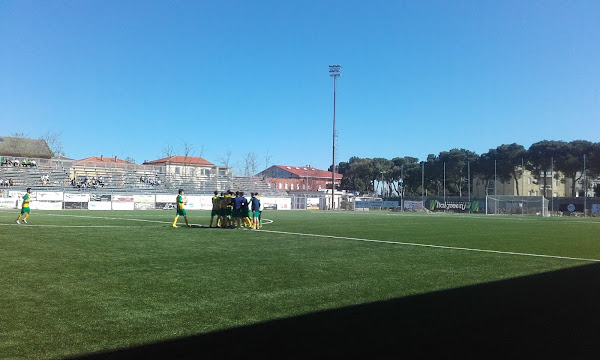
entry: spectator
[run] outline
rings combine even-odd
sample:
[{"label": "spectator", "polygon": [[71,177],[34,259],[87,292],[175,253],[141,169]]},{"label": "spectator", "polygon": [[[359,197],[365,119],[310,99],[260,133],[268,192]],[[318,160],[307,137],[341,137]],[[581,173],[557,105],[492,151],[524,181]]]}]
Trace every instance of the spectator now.
[{"label": "spectator", "polygon": [[12,186],[14,185],[13,182],[12,178],[9,178],[9,186],[13,187]]}]

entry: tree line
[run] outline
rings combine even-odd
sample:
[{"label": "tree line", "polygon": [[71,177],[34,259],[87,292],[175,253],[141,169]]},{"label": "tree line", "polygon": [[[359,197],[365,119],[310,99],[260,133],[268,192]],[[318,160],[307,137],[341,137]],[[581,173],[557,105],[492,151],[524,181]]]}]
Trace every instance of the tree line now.
[{"label": "tree line", "polygon": [[[516,143],[504,144],[479,155],[472,151],[464,149],[453,149],[441,152],[437,155],[429,154],[426,160],[422,161],[414,157],[396,157],[392,159],[351,157],[348,162],[340,162],[336,167],[336,172],[344,175],[340,185],[341,190],[357,191],[362,194],[376,191],[376,185],[385,187],[380,191],[391,196],[420,196],[423,191],[430,195],[441,196],[445,190],[447,196],[464,196],[469,192],[469,183],[472,191],[473,182],[468,178],[478,178],[486,184],[495,178],[504,183],[514,178],[518,196],[520,189],[519,183],[523,172],[523,167],[531,172],[535,178],[542,182],[544,189],[548,189],[547,178],[554,169],[553,176],[558,179],[557,171],[562,173],[567,178],[572,180],[570,189],[571,197],[575,197],[576,183],[583,178],[584,170],[584,157],[587,178],[595,178],[600,176],[600,144],[584,140],[564,141],[545,140],[532,144],[528,149]],[[600,186],[595,187],[596,196],[600,196]],[[445,187],[444,184],[444,166],[445,168]]]}]

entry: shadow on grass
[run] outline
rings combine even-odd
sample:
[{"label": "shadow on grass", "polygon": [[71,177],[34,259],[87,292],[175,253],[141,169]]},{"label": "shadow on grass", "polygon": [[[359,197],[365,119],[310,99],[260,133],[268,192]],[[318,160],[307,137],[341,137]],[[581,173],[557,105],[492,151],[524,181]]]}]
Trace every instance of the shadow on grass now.
[{"label": "shadow on grass", "polygon": [[215,358],[324,358],[398,358],[403,356],[411,358],[435,357],[446,358],[521,358],[525,356],[537,358],[597,358],[600,338],[600,263],[502,281],[326,311],[162,342],[109,352],[86,355],[77,359],[119,359],[142,358],[186,359]]}]

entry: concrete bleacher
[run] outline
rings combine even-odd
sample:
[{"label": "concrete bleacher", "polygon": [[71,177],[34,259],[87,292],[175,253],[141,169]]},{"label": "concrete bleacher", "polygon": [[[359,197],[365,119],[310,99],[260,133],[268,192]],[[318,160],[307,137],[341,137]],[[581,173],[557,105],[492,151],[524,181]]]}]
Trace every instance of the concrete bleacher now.
[{"label": "concrete bleacher", "polygon": [[[174,192],[181,188],[185,190],[187,194],[211,194],[216,190],[220,192],[230,190],[234,191],[257,192],[266,196],[284,196],[288,193],[276,189],[272,189],[270,184],[260,177],[244,177],[216,176],[212,174],[204,176],[188,176],[169,174],[165,173],[164,167],[152,166],[125,168],[96,167],[87,165],[85,167],[75,166],[73,161],[56,159],[36,159],[38,166],[34,167],[8,166],[0,166],[0,178],[5,179],[12,178],[14,188],[23,189],[30,186],[34,191],[52,190],[63,191],[82,191],[112,193],[157,193]],[[80,188],[86,177],[90,180],[102,177],[103,183],[92,187]],[[147,183],[143,181],[146,177],[150,179],[160,179],[160,185]],[[43,183],[41,179],[44,174],[49,176],[48,182]],[[74,178],[75,186],[71,185]]]},{"label": "concrete bleacher", "polygon": [[[61,188],[69,184],[69,175],[68,170],[56,167],[52,168],[39,166],[35,167],[26,167],[0,166],[0,179],[13,179],[13,186],[20,187],[45,188]],[[48,174],[48,182],[42,181],[42,176],[44,176]]]},{"label": "concrete bleacher", "polygon": [[272,189],[270,184],[262,178],[258,177],[233,177],[232,191],[242,191],[245,193],[257,192],[264,196],[276,196],[287,195],[287,193],[276,189]]},{"label": "concrete bleacher", "polygon": [[187,193],[208,194],[212,194],[215,190],[219,192],[229,190],[231,187],[231,179],[224,177],[202,177],[180,176],[174,177],[167,177],[167,181],[173,190],[180,189],[184,189]]}]

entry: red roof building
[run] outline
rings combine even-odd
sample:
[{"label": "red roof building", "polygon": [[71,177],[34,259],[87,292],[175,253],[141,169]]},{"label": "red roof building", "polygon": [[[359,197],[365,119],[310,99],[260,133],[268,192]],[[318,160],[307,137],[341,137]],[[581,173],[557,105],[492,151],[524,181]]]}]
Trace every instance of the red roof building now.
[{"label": "red roof building", "polygon": [[[309,165],[305,166],[296,166],[274,165],[269,168],[255,175],[261,177],[271,184],[271,188],[284,191],[323,191],[331,188],[332,176],[332,172],[314,168]],[[335,184],[338,188],[343,175],[335,173]]]},{"label": "red roof building", "polygon": [[229,168],[216,166],[212,163],[201,157],[175,155],[160,159],[144,162],[143,165],[148,165],[164,167],[164,171],[174,179],[182,178],[197,179],[203,179],[208,176],[229,176]]},{"label": "red roof building", "polygon": [[106,157],[102,156],[95,156],[89,157],[75,161],[73,165],[84,165],[99,164],[97,165],[104,164],[116,164],[129,165],[133,165],[133,163],[120,159],[116,157]]},{"label": "red roof building", "polygon": [[211,168],[214,164],[201,157],[184,156],[176,155],[174,156],[168,157],[156,160],[144,162],[144,165],[165,165],[169,164],[176,165],[176,164],[183,165],[206,166],[210,166]]}]

